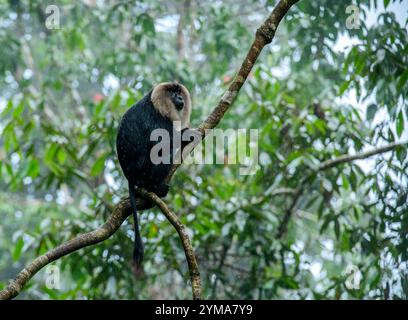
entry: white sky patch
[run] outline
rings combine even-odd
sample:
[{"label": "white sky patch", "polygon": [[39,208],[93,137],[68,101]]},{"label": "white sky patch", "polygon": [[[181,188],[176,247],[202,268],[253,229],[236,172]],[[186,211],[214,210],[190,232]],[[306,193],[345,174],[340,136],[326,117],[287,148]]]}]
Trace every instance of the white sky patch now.
[{"label": "white sky patch", "polygon": [[[271,67],[270,69],[270,73],[274,75],[273,76],[278,78],[283,79],[287,78],[290,74],[291,70],[290,63],[290,61],[287,57],[286,59],[285,57],[278,67]],[[269,79],[270,75],[266,74],[262,75],[262,71],[261,74],[261,78],[263,75],[265,79]]]},{"label": "white sky patch", "polygon": [[297,240],[291,247],[292,249],[298,253],[300,253],[304,250],[305,246],[304,242],[300,240]]},{"label": "white sky patch", "polygon": [[20,162],[20,156],[16,153],[15,153],[11,154],[11,156],[10,161],[13,168],[17,168]]},{"label": "white sky patch", "polygon": [[8,101],[4,98],[2,97],[0,97],[0,113],[3,112],[4,109],[6,108],[7,104]]},{"label": "white sky patch", "polygon": [[332,239],[326,239],[321,241],[322,247],[321,256],[325,259],[333,261],[334,259],[334,243]]},{"label": "white sky patch", "polygon": [[155,19],[155,27],[156,31],[161,32],[167,32],[165,33],[172,32],[170,33],[176,32],[178,22],[179,18],[179,15],[171,15],[163,18]]},{"label": "white sky patch", "polygon": [[360,41],[356,38],[351,38],[347,35],[345,34],[343,34],[339,36],[336,42],[333,47],[333,51],[338,52],[346,52],[350,51],[351,47],[359,43]]},{"label": "white sky patch", "polygon": [[108,75],[104,77],[103,84],[103,88],[102,90],[105,95],[108,95],[110,90],[115,90],[119,88],[120,83],[118,78],[112,74],[108,74]]},{"label": "white sky patch", "polygon": [[400,3],[400,2],[391,3],[385,10],[383,5],[383,1],[379,1],[377,9],[373,8],[367,12],[367,16],[365,22],[368,27],[374,26],[377,22],[378,17],[381,13],[388,12],[392,12],[396,15],[396,19],[400,24],[401,26],[405,26],[408,18],[408,1],[404,0]]},{"label": "white sky patch", "polygon": [[33,75],[33,71],[30,69],[25,69],[23,73],[23,77],[25,80],[29,80]]},{"label": "white sky patch", "polygon": [[322,264],[319,262],[312,262],[309,269],[312,274],[315,278],[319,278],[321,273],[322,268]]},{"label": "white sky patch", "polygon": [[195,196],[191,196],[190,200],[190,204],[193,206],[197,206],[198,204],[198,200]]},{"label": "white sky patch", "polygon": [[56,200],[57,204],[62,205],[64,205],[67,201],[67,196],[65,192],[63,191],[65,190],[58,190],[57,193]]},{"label": "white sky patch", "polygon": [[115,167],[115,165],[113,161],[109,159],[109,160],[106,161],[106,168],[104,176],[105,181],[109,188],[116,191],[120,189],[121,184],[120,183],[120,179],[118,179],[118,177],[112,173],[112,171]]}]

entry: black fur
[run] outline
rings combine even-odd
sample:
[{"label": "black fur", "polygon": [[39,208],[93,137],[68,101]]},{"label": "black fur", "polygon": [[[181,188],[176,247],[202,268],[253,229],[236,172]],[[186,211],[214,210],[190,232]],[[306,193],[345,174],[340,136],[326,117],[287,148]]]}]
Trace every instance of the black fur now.
[{"label": "black fur", "polygon": [[[162,116],[154,107],[151,101],[151,91],[127,111],[124,115],[120,123],[116,143],[117,153],[121,167],[129,184],[129,192],[134,213],[135,229],[135,244],[133,256],[135,262],[138,267],[141,263],[143,258],[143,245],[140,236],[138,225],[135,190],[135,186],[140,187],[155,193],[160,197],[165,197],[169,191],[169,187],[164,181],[170,170],[172,164],[153,164],[150,160],[150,150],[158,141],[150,141],[150,135],[153,130],[158,129],[164,129],[168,131],[172,142],[173,134],[173,126],[171,120]],[[171,154],[173,154],[173,147],[170,143]]]},{"label": "black fur", "polygon": [[119,161],[125,176],[130,184],[140,187],[155,193],[160,197],[165,197],[168,191],[168,186],[163,182],[170,170],[172,164],[153,164],[150,160],[150,150],[158,141],[150,141],[150,135],[152,131],[159,128],[167,130],[172,138],[173,125],[170,119],[165,118],[154,108],[150,99],[151,91],[145,97],[129,109],[124,115],[120,123],[118,132],[116,145]]}]

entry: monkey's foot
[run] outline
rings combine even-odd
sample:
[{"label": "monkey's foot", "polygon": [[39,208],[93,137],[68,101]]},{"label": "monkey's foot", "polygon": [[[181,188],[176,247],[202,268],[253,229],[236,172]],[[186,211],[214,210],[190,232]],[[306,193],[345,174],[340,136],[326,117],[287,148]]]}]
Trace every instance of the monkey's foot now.
[{"label": "monkey's foot", "polygon": [[158,186],[157,186],[153,192],[155,193],[161,198],[165,197],[169,191],[170,187],[168,184],[164,183],[163,183]]}]

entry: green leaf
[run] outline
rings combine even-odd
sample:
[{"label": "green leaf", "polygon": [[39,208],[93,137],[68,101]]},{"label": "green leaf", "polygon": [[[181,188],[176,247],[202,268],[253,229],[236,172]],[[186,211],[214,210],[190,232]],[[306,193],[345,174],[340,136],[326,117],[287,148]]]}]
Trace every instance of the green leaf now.
[{"label": "green leaf", "polygon": [[356,174],[352,168],[350,170],[349,182],[350,182],[351,189],[354,191],[357,189],[357,178]]},{"label": "green leaf", "polygon": [[341,237],[341,250],[345,252],[346,252],[350,250],[350,239],[348,235],[344,232]]},{"label": "green leaf", "polygon": [[59,149],[57,154],[57,158],[60,164],[64,164],[67,158],[67,154],[64,149],[60,148]]},{"label": "green leaf", "polygon": [[383,1],[384,5],[385,10],[386,9],[390,3],[391,0],[385,0]]},{"label": "green leaf", "polygon": [[140,15],[139,15],[136,21],[137,21],[137,24],[141,24],[143,30],[146,34],[153,35],[155,34],[155,28],[154,21],[151,16],[145,13],[144,13]]},{"label": "green leaf", "polygon": [[341,175],[342,181],[342,185],[344,189],[348,190],[350,187],[350,185],[347,177],[343,172]]},{"label": "green leaf", "polygon": [[396,149],[396,154],[397,158],[400,162],[402,165],[407,157],[407,151],[406,146],[398,146]]},{"label": "green leaf", "polygon": [[17,119],[20,116],[24,109],[24,101],[21,101],[13,112],[13,118]]},{"label": "green leaf", "polygon": [[396,125],[396,130],[398,137],[401,137],[402,133],[404,130],[404,117],[401,109],[400,111],[397,118]]},{"label": "green leaf", "polygon": [[0,113],[0,115],[4,116],[8,114],[11,111],[13,107],[13,101],[11,100],[10,99],[7,103],[7,105],[5,109]]},{"label": "green leaf", "polygon": [[321,233],[323,233],[328,226],[331,221],[332,221],[333,217],[330,215],[329,215],[325,217],[324,220],[324,221],[321,227],[320,232]]},{"label": "green leaf", "polygon": [[22,237],[19,237],[13,251],[12,256],[13,261],[18,261],[21,255],[24,244],[24,241]]},{"label": "green leaf", "polygon": [[375,104],[371,104],[367,107],[366,114],[366,119],[369,121],[373,120],[378,109],[378,106]]},{"label": "green leaf", "polygon": [[47,146],[47,148],[45,152],[44,160],[49,163],[51,163],[54,161],[54,157],[58,149],[59,145],[56,143],[51,143],[51,144]]},{"label": "green leaf", "polygon": [[58,300],[59,297],[56,290],[47,288],[48,287],[43,287],[42,290],[48,294],[50,298],[54,300]]},{"label": "green leaf", "polygon": [[91,176],[97,176],[101,173],[104,168],[105,162],[106,159],[108,154],[105,154],[98,158],[94,164],[91,169]]},{"label": "green leaf", "polygon": [[279,282],[280,282],[281,286],[288,289],[299,289],[299,285],[293,278],[285,276],[286,277],[282,277]]},{"label": "green leaf", "polygon": [[38,160],[34,159],[30,161],[27,171],[27,176],[31,177],[32,178],[36,178],[39,174],[40,170],[40,166]]},{"label": "green leaf", "polygon": [[350,86],[351,80],[345,82],[340,86],[339,93],[340,96],[344,94],[344,93],[348,88]]},{"label": "green leaf", "polygon": [[398,92],[402,93],[401,92],[408,79],[408,69],[406,70],[405,70],[399,78],[398,82],[397,87]]},{"label": "green leaf", "polygon": [[336,220],[338,219],[334,220],[334,229],[336,237],[338,240],[340,237],[340,225],[338,220]]}]

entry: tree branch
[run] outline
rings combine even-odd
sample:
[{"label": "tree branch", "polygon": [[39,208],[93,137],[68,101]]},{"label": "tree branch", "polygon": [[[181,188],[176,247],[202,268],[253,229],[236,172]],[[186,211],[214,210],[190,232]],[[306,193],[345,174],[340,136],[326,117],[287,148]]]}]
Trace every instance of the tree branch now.
[{"label": "tree branch", "polygon": [[[197,128],[201,134],[201,139],[202,141],[210,130],[216,127],[235,100],[238,94],[259,56],[263,48],[273,40],[277,28],[282,19],[293,5],[300,0],[280,0],[270,15],[258,29],[257,29],[255,38],[239,70],[231,84],[207,119]],[[176,157],[176,164],[174,164],[166,180],[168,182],[170,181],[175,172],[182,163],[182,149]],[[193,150],[198,145],[193,142],[184,147]]]},{"label": "tree branch", "polygon": [[375,155],[385,153],[395,149],[400,146],[408,145],[408,141],[403,141],[401,142],[395,142],[382,147],[381,147],[364,152],[358,153],[354,155],[342,155],[335,159],[328,160],[321,163],[317,169],[302,179],[297,189],[290,206],[285,212],[284,216],[280,225],[277,233],[276,238],[279,239],[285,234],[287,230],[287,226],[292,215],[303,192],[304,186],[311,175],[317,172],[326,170],[334,167],[338,165],[351,162],[357,160],[365,159]]},{"label": "tree branch", "polygon": [[[292,6],[300,0],[280,0],[270,15],[257,30],[255,38],[237,74],[228,89],[224,94],[215,108],[203,123],[198,128],[201,134],[201,141],[205,136],[207,131],[217,126],[234,101],[253,67],[263,48],[273,40],[277,27],[291,6]],[[85,247],[102,241],[106,239],[114,233],[131,213],[132,208],[128,198],[120,201],[108,219],[106,223],[96,230],[79,236],[37,258],[19,273],[16,279],[11,281],[7,288],[0,291],[0,300],[5,299],[10,299],[18,295],[27,281],[33,277],[39,270],[49,263],[63,256]],[[152,208],[156,203],[166,215],[177,231],[182,239],[189,265],[193,288],[193,298],[200,297],[200,293],[201,289],[197,263],[196,263],[190,244],[186,242],[185,237],[181,235],[185,232],[184,227],[174,214],[170,211],[162,200],[155,195],[147,194],[148,198],[141,197],[137,199],[137,208],[139,211]],[[174,164],[165,182],[170,181],[175,172],[181,164],[181,160],[179,164]],[[195,146],[191,148],[191,144],[186,146],[192,150]]]},{"label": "tree branch", "polygon": [[184,225],[181,222],[175,213],[169,209],[165,202],[155,194],[142,189],[137,189],[137,194],[143,197],[148,198],[154,202],[160,209],[174,227],[179,235],[182,242],[183,247],[188,265],[192,287],[193,300],[201,300],[201,283],[199,270],[195,255],[189,238]]},{"label": "tree branch", "polygon": [[403,146],[408,144],[408,141],[403,141],[401,142],[395,142],[385,146],[370,150],[366,152],[359,153],[354,155],[344,155],[337,158],[336,159],[328,160],[322,163],[319,167],[319,171],[325,170],[331,168],[340,164],[371,157],[371,156],[387,152],[392,150],[399,146]]},{"label": "tree branch", "polygon": [[9,285],[4,289],[0,291],[0,300],[5,300],[14,298],[19,294],[26,283],[42,268],[48,264],[62,257],[80,249],[103,241],[107,239],[118,230],[121,225],[131,213],[131,207],[127,199],[120,202],[115,208],[104,224],[96,230],[80,235],[37,258],[25,267],[17,276],[14,280],[10,281]]}]

